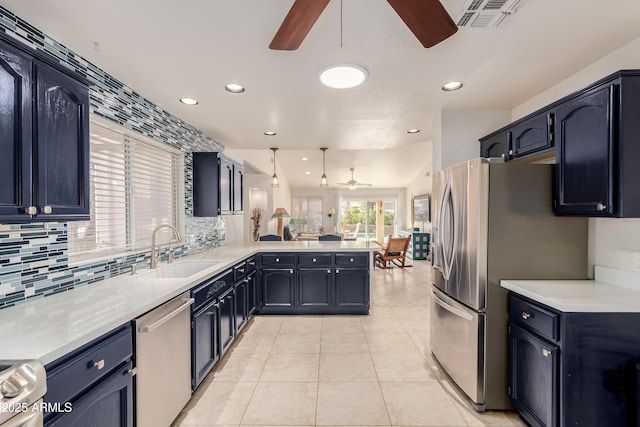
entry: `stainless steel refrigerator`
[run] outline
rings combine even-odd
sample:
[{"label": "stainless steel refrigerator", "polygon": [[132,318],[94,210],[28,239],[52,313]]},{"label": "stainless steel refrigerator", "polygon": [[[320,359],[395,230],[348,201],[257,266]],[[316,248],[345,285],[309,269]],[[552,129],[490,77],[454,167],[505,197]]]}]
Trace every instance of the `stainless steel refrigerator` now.
[{"label": "stainless steel refrigerator", "polygon": [[433,355],[449,376],[471,400],[477,410],[510,408],[508,393],[508,294],[500,285],[500,279],[584,279],[587,275],[587,246],[588,224],[586,218],[558,217],[553,215],[553,165],[504,163],[495,159],[476,159],[438,172],[433,177],[433,213],[432,226],[433,240],[430,344]]}]

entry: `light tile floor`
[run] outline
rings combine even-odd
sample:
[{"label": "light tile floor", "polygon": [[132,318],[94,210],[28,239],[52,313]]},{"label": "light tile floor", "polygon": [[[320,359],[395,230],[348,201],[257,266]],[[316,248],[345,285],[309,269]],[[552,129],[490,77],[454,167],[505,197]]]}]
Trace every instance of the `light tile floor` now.
[{"label": "light tile floor", "polygon": [[476,413],[444,375],[431,356],[429,344],[430,263],[417,260],[413,268],[385,270],[375,269],[372,274],[372,307],[370,316],[256,316],[236,340],[232,347],[201,385],[175,422],[174,426],[469,426],[523,426],[516,413],[502,412]]}]

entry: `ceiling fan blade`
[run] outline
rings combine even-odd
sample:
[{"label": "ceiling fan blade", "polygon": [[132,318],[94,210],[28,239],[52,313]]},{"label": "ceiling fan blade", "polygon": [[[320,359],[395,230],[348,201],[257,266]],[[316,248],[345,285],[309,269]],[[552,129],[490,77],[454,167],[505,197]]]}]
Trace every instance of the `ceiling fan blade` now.
[{"label": "ceiling fan blade", "polygon": [[456,33],[458,28],[445,9],[439,0],[387,0],[396,12],[414,34],[423,46],[427,48],[434,46]]},{"label": "ceiling fan blade", "polygon": [[323,11],[326,7],[330,0],[296,0],[281,25],[269,46],[272,50],[296,50],[301,44]]}]

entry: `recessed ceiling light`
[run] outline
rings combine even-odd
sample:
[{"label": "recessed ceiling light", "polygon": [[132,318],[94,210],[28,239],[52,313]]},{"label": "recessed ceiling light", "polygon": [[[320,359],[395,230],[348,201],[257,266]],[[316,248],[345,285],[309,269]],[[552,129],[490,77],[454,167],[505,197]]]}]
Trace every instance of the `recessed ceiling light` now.
[{"label": "recessed ceiling light", "polygon": [[311,173],[312,172],[308,171],[304,173],[307,175],[310,175]]},{"label": "recessed ceiling light", "polygon": [[266,131],[265,130],[264,135],[269,136],[275,136],[277,133],[274,131]]},{"label": "recessed ceiling light", "polygon": [[230,83],[225,85],[225,89],[229,92],[234,93],[241,93],[245,91],[245,89],[242,85],[234,83]]},{"label": "recessed ceiling light", "polygon": [[322,84],[330,88],[343,89],[352,88],[361,85],[368,78],[368,73],[366,69],[361,66],[354,64],[339,64],[326,67],[320,71],[319,78]]},{"label": "recessed ceiling light", "polygon": [[421,131],[418,129],[410,129],[406,131],[409,134],[413,134],[418,133]]},{"label": "recessed ceiling light", "polygon": [[463,83],[458,81],[453,81],[446,83],[442,86],[442,90],[447,91],[454,91],[459,89],[463,87]]},{"label": "recessed ceiling light", "polygon": [[308,161],[308,158],[307,157],[303,157],[302,160],[304,161]]},{"label": "recessed ceiling light", "polygon": [[180,98],[180,102],[187,105],[197,105],[198,103],[198,101],[194,99],[190,98]]}]

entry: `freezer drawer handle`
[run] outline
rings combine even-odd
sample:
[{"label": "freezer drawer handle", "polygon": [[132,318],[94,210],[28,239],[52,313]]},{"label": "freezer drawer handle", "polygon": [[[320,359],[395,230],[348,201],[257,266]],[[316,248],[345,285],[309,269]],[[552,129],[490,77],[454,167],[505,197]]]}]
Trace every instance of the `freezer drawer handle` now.
[{"label": "freezer drawer handle", "polygon": [[523,311],[522,313],[522,317],[525,321],[526,320],[532,317],[531,314]]},{"label": "freezer drawer handle", "polygon": [[432,289],[432,296],[437,304],[449,312],[468,321],[473,321],[473,317],[467,313],[447,303],[438,297]]},{"label": "freezer drawer handle", "polygon": [[184,300],[184,303],[174,310],[169,313],[164,317],[149,325],[140,325],[138,329],[140,333],[145,333],[150,332],[156,328],[163,324],[183,311],[193,304],[195,300],[194,298],[189,298]]}]

